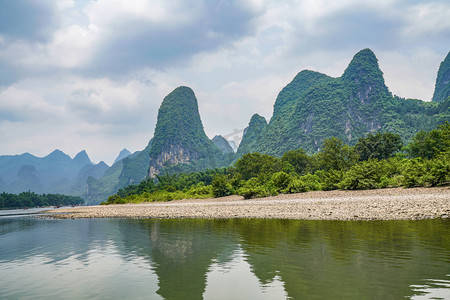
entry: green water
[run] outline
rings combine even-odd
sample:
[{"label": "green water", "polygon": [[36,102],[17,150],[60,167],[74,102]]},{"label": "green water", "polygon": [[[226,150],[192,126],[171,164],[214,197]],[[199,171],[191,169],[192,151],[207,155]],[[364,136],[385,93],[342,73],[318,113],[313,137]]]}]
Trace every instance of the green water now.
[{"label": "green water", "polygon": [[450,299],[450,220],[394,221],[311,221],[289,220],[142,220],[101,219],[85,220],[45,220],[26,218],[2,218],[0,222],[0,299],[287,299]]}]

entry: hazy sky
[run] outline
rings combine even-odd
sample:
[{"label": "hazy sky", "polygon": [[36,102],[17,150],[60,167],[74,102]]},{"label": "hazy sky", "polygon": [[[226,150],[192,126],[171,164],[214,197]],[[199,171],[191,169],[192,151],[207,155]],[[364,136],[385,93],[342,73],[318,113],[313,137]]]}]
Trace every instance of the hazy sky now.
[{"label": "hazy sky", "polygon": [[379,0],[373,1],[352,0],[328,1],[312,0],[286,1],[244,0],[234,1],[192,0],[79,0],[16,0],[0,2],[0,155],[30,153],[42,157],[57,148],[72,156],[85,148],[94,162],[103,160],[110,164],[124,146],[133,152],[144,148],[153,134],[159,106],[165,95],[181,84],[191,87],[196,94],[205,131],[210,138],[217,134],[226,134],[245,127],[255,112],[270,119],[277,94],[302,69],[311,69],[333,76],[340,76],[355,53],[364,48],[371,48],[377,56],[387,84],[393,94],[408,98],[431,99],[439,65],[450,49],[450,1]]}]

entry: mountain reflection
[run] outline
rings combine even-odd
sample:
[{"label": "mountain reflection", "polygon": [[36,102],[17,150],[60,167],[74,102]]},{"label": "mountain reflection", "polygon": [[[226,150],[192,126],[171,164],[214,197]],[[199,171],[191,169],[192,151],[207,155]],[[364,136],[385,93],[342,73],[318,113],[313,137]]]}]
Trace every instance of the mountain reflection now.
[{"label": "mountain reflection", "polygon": [[[446,279],[450,268],[450,220],[394,221],[378,221],[364,222],[234,219],[226,220],[154,220],[150,219],[132,220],[66,220],[0,219],[0,263],[22,262],[37,257],[45,257],[49,263],[55,266],[66,264],[72,259],[85,266],[95,264],[91,254],[99,249],[106,253],[118,257],[127,264],[139,262],[139,266],[154,273],[158,280],[156,293],[165,299],[201,299],[208,289],[207,278],[213,265],[233,268],[231,263],[239,254],[249,265],[252,273],[258,280],[261,288],[277,280],[282,281],[287,296],[294,299],[309,298],[372,298],[395,299],[413,295],[414,291],[411,286],[423,284],[425,279]],[[123,278],[129,275],[124,271]]]}]

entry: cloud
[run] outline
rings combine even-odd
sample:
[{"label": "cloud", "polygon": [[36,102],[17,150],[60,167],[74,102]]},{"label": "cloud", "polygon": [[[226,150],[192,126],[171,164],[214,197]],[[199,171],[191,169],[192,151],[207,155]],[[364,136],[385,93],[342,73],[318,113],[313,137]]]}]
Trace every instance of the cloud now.
[{"label": "cloud", "polygon": [[17,0],[0,2],[0,141],[0,155],[27,152],[43,156],[58,148],[72,155],[85,148],[94,160],[106,159],[111,162],[124,146],[132,150],[143,150],[153,133],[158,109],[163,98],[177,86],[186,85],[192,87],[198,98],[201,117],[206,131],[210,137],[246,127],[253,113],[260,113],[270,120],[276,95],[302,69],[311,69],[333,76],[341,76],[354,53],[369,46],[377,56],[387,84],[392,92],[400,96],[427,100],[431,98],[438,67],[448,52],[450,41],[449,5],[447,1],[367,0],[344,0],[340,1],[312,0],[277,1],[273,0],[218,1],[200,0],[136,0],[127,2],[120,0],[51,0],[34,1]]},{"label": "cloud", "polygon": [[103,160],[112,161],[120,150],[125,146],[132,150],[142,150],[146,145],[153,134],[158,109],[162,99],[161,91],[154,84],[133,79],[116,82],[106,78],[90,79],[75,76],[59,78],[55,77],[36,79],[28,79],[0,91],[0,139],[8,142],[0,144],[0,153],[15,153],[29,152],[39,155],[44,155],[57,148],[74,155],[83,148],[87,150],[95,161]]},{"label": "cloud", "polygon": [[120,73],[143,68],[152,68],[163,69],[178,64],[186,64],[191,56],[201,52],[214,50],[251,33],[252,29],[252,20],[258,16],[257,12],[248,6],[240,5],[238,1],[155,1],[151,3],[144,1],[137,1],[130,5],[120,1],[113,1],[112,6],[109,2],[99,1],[89,7],[87,12],[92,23],[100,28],[101,38],[92,59],[90,68],[93,72],[110,73]]},{"label": "cloud", "polygon": [[55,2],[50,0],[42,0],[38,1],[30,0],[15,0],[13,1],[0,1],[0,35],[8,39],[21,39],[36,42],[45,42],[51,39],[52,33],[54,29],[58,24],[58,17],[56,13],[56,9]]}]

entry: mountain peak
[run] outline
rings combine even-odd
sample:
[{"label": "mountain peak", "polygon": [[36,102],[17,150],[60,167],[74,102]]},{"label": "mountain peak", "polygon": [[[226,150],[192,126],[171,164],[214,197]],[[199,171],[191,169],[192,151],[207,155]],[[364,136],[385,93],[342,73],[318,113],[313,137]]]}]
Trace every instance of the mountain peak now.
[{"label": "mountain peak", "polygon": [[384,85],[383,74],[379,67],[377,58],[372,50],[366,48],[356,53],[342,76],[343,80],[348,80],[356,82],[369,80],[374,78],[382,80]]},{"label": "mountain peak", "polygon": [[216,135],[212,140],[212,141],[216,146],[220,150],[224,153],[234,153],[234,151],[232,147],[231,147],[229,143],[224,137],[220,135]]},{"label": "mountain peak", "polygon": [[81,150],[74,158],[73,161],[81,165],[90,164],[92,163],[85,150]]},{"label": "mountain peak", "polygon": [[187,163],[203,158],[209,159],[218,154],[220,155],[220,152],[208,138],[205,133],[200,117],[197,100],[192,89],[185,86],[180,86],[174,90],[164,98],[158,112],[157,122],[150,150],[150,161],[149,176],[155,176],[163,166],[170,165],[175,165],[179,163]]},{"label": "mountain peak", "polygon": [[119,153],[119,154],[113,163],[113,165],[117,162],[129,156],[130,154],[131,156],[131,152],[125,148]]},{"label": "mountain peak", "polygon": [[263,135],[264,131],[268,125],[266,119],[258,114],[254,114],[251,118],[249,125],[244,131],[243,137],[238,149],[238,153],[242,155],[251,152],[257,144],[259,138]]},{"label": "mountain peak", "polygon": [[446,57],[441,63],[438,72],[436,81],[434,94],[432,100],[432,101],[436,102],[440,102],[447,99],[450,95],[450,52],[449,52]]},{"label": "mountain peak", "polygon": [[364,49],[355,54],[354,56],[341,78],[342,82],[348,86],[352,92],[354,97],[359,99],[361,103],[365,103],[375,101],[391,96],[390,92],[385,84],[383,73],[379,68],[378,61],[372,50],[368,49]]},{"label": "mountain peak", "polygon": [[66,154],[60,150],[56,149],[46,156],[45,158],[50,159],[69,159],[70,161],[70,157]]},{"label": "mountain peak", "polygon": [[303,95],[308,89],[315,85],[332,80],[332,78],[324,74],[315,71],[307,70],[303,70],[297,74],[292,81],[281,90],[276,99],[274,106],[273,119],[275,119],[279,116],[293,111],[295,109],[296,101],[299,97]]}]

